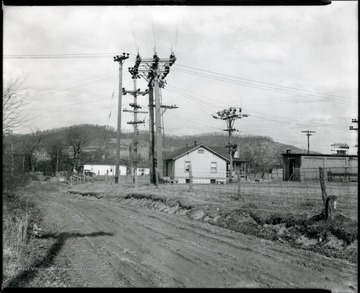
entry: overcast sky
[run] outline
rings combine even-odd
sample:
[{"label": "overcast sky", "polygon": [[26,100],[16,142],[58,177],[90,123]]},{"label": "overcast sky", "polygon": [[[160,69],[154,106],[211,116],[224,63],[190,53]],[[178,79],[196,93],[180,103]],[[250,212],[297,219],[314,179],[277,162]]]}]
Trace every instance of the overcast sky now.
[{"label": "overcast sky", "polygon": [[[222,131],[225,127],[224,121],[212,119],[211,114],[231,106],[240,107],[251,116],[236,121],[235,126],[242,135],[260,135],[272,137],[276,141],[307,149],[307,137],[300,131],[311,130],[317,132],[310,138],[310,150],[330,153],[332,143],[346,143],[351,147],[349,152],[356,155],[357,132],[348,130],[350,125],[358,126],[350,121],[358,118],[358,1],[335,1],[325,6],[227,6],[67,6],[29,7],[3,6],[4,16],[3,53],[4,67],[3,77],[5,82],[18,77],[25,77],[25,94],[29,103],[25,111],[29,122],[16,132],[28,133],[37,128],[42,130],[87,123],[117,127],[118,63],[113,62],[113,55],[129,52],[131,57],[124,62],[123,85],[127,90],[133,90],[133,82],[127,68],[133,66],[137,50],[143,58],[152,57],[155,48],[160,58],[168,58],[173,47],[177,60],[167,77],[167,86],[162,91],[163,104],[169,105],[176,104],[179,108],[166,111],[164,115],[166,134],[180,135]],[[123,113],[122,128],[128,130],[133,129],[127,122],[133,120],[131,113]],[[133,98],[126,94],[123,98],[123,108],[128,108]],[[140,96],[137,101],[146,110],[149,98]],[[147,123],[140,126],[140,130],[148,130],[148,114],[140,115]],[[137,88],[145,89],[147,85],[144,80],[137,80]]]}]

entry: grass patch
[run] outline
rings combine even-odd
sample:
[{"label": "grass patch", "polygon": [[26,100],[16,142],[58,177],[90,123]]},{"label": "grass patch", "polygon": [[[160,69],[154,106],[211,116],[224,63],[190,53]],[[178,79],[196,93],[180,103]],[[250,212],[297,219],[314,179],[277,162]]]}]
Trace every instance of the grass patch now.
[{"label": "grass patch", "polygon": [[3,197],[3,273],[3,286],[18,287],[31,287],[56,286],[64,286],[64,284],[54,272],[45,270],[37,272],[36,278],[26,278],[27,274],[21,275],[21,269],[30,267],[35,263],[37,259],[41,259],[48,249],[52,244],[53,240],[45,240],[36,238],[32,232],[33,224],[42,225],[42,217],[41,212],[31,200],[30,194],[34,194],[39,190],[50,192],[55,192],[59,190],[60,185],[52,183],[35,182],[31,182],[30,177],[25,174],[19,178],[6,178],[8,184],[4,186]]}]

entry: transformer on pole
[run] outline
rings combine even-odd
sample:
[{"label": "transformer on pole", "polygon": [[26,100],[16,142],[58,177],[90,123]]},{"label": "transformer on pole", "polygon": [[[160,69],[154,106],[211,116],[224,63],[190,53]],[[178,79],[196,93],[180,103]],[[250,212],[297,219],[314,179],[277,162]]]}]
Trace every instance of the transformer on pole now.
[{"label": "transformer on pole", "polygon": [[232,143],[231,139],[232,135],[232,132],[237,131],[234,127],[235,120],[250,116],[248,114],[244,114],[242,113],[242,109],[239,107],[230,107],[230,108],[219,111],[211,116],[215,119],[220,119],[225,121],[227,128],[223,130],[228,132],[228,144],[225,146],[228,148],[229,158],[230,156],[229,173],[229,182],[232,182],[233,170],[233,154],[236,149],[237,145]]}]

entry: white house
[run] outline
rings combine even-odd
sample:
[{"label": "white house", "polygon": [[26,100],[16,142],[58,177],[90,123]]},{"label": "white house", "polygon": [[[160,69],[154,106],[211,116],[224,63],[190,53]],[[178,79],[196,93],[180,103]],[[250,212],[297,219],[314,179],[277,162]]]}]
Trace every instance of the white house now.
[{"label": "white house", "polygon": [[[89,163],[84,165],[84,170],[89,170],[97,175],[104,175],[115,176],[115,171],[116,165],[114,164],[94,163]],[[126,175],[127,173],[127,167],[122,165],[120,165],[119,168],[120,176],[122,175]]]},{"label": "white house", "polygon": [[[224,147],[208,147],[202,144],[196,144],[184,147],[166,157],[164,169],[166,176],[173,180],[178,180],[179,183],[186,183],[190,182],[189,166],[191,165],[191,170],[193,179],[193,183],[214,183],[227,181],[226,180],[229,169],[230,158],[226,148]],[[233,162],[234,166],[233,171],[233,177],[236,177],[236,172],[240,171],[241,172],[246,173],[246,161],[234,157]]]}]

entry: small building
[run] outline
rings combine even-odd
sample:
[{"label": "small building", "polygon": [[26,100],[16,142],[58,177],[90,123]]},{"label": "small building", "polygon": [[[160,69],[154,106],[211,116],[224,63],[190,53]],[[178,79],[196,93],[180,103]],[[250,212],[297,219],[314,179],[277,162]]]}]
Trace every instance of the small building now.
[{"label": "small building", "polygon": [[[107,163],[103,162],[99,163],[92,162],[84,165],[83,170],[88,170],[96,174],[97,175],[104,175],[115,176],[115,174],[116,164],[115,164],[111,162]],[[119,167],[119,175],[127,175],[127,166],[121,165]]]},{"label": "small building", "polygon": [[315,154],[293,153],[287,152],[289,153],[283,154],[283,180],[288,181],[303,181],[319,179],[319,167],[324,168],[325,179],[330,180],[335,180],[339,179],[344,180],[357,180],[358,172],[358,155],[330,154]]},{"label": "small building", "polygon": [[[178,150],[167,156],[164,162],[164,174],[172,180],[176,180],[180,183],[190,183],[190,177],[189,166],[191,166],[191,171],[193,179],[193,183],[202,183],[206,184],[211,183],[225,183],[229,177],[230,156],[226,147],[209,147],[202,144],[193,144],[195,145],[185,147]],[[233,158],[233,178],[236,178],[238,171],[241,177],[246,177],[247,171],[247,162],[238,158]]]},{"label": "small building", "polygon": [[[142,161],[137,163],[136,175],[139,176],[146,176],[150,175],[150,165],[149,161]],[[132,174],[132,171],[131,172]]]}]

